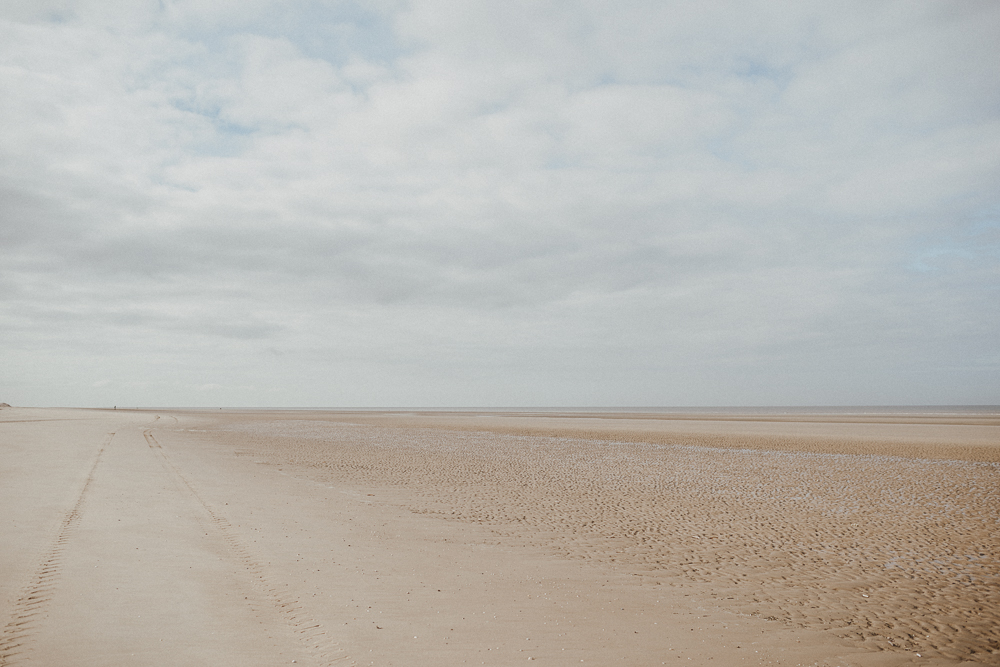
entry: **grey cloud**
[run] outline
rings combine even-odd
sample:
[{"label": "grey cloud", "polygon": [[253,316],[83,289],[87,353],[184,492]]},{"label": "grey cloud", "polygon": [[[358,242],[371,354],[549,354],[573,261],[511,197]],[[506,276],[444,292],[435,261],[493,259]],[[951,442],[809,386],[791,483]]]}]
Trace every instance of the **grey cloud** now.
[{"label": "grey cloud", "polygon": [[[132,11],[113,17],[96,2],[11,4],[0,15],[0,85],[10,103],[0,108],[0,342],[9,348],[10,388],[39,402],[89,402],[81,386],[107,392],[140,383],[150,403],[186,402],[183,392],[210,385],[223,402],[479,403],[995,402],[997,270],[996,184],[1000,169],[993,63],[1000,12],[992,3],[925,2],[906,5],[750,3],[739,8],[713,3],[445,3],[424,0],[407,4],[240,3],[135,4]],[[43,384],[31,379],[37,363],[49,364]],[[333,376],[358,389],[354,394],[330,383]]]}]

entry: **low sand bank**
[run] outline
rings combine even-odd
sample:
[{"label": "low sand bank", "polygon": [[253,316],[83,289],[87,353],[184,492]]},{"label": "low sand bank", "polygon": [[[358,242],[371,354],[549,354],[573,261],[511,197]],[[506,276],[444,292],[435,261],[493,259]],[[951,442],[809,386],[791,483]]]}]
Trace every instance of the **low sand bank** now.
[{"label": "low sand bank", "polygon": [[999,426],[988,421],[873,423],[854,421],[718,419],[582,416],[281,412],[70,411],[5,409],[0,415],[0,504],[9,538],[0,546],[1,664],[350,664],[399,665],[620,664],[931,665],[1000,663],[999,471],[991,458]]},{"label": "low sand bank", "polygon": [[348,422],[397,427],[424,428],[460,431],[487,431],[500,434],[562,437],[656,444],[676,444],[743,449],[854,454],[869,454],[918,458],[1000,462],[1000,412],[909,414],[860,414],[848,415],[833,413],[769,415],[754,414],[650,413],[565,413],[373,412],[335,412],[289,411],[281,413],[282,418]]}]

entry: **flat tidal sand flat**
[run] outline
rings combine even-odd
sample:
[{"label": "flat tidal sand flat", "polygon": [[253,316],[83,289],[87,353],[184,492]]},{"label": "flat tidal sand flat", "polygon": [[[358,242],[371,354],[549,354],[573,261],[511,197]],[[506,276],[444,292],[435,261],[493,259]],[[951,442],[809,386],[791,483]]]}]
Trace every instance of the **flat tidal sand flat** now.
[{"label": "flat tidal sand flat", "polygon": [[287,411],[55,410],[3,408],[0,419],[0,665],[156,666],[353,665],[432,667],[456,665],[698,665],[887,667],[1000,663],[1000,415],[724,415],[474,414]]},{"label": "flat tidal sand flat", "polygon": [[[543,549],[565,559],[584,561],[638,576],[647,583],[685,590],[717,608],[770,621],[773,625],[825,631],[849,643],[882,652],[1000,664],[1000,466],[994,462],[793,450],[797,432],[805,449],[920,451],[925,454],[962,451],[978,458],[994,458],[997,428],[987,420],[969,431],[963,423],[911,429],[906,423],[879,437],[879,425],[849,424],[850,439],[820,424],[796,422],[792,434],[767,436],[786,451],[762,449],[759,424],[733,428],[732,421],[694,430],[726,448],[642,442],[668,439],[639,431],[624,439],[620,421],[612,425],[617,439],[558,437],[546,417],[512,423],[492,415],[479,421],[462,415],[447,423],[440,415],[303,417],[290,414],[279,420],[261,418],[228,427],[233,446],[253,455],[310,468],[330,480],[375,488],[403,489],[410,510],[461,523],[485,525],[502,539]],[[757,448],[740,448],[741,439]]]}]

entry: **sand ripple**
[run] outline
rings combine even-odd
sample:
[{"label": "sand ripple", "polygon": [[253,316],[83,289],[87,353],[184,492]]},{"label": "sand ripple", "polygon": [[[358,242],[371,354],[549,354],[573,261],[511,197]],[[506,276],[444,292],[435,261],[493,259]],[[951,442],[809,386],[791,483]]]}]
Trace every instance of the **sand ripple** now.
[{"label": "sand ripple", "polygon": [[410,509],[454,520],[486,524],[502,536],[549,549],[565,557],[607,564],[666,585],[697,588],[724,608],[806,628],[823,629],[875,649],[919,651],[923,654],[1000,664],[1000,464],[857,455],[762,451],[361,425],[305,420],[258,421],[224,434],[236,450],[269,460],[306,466],[329,479],[347,484],[403,489]]}]

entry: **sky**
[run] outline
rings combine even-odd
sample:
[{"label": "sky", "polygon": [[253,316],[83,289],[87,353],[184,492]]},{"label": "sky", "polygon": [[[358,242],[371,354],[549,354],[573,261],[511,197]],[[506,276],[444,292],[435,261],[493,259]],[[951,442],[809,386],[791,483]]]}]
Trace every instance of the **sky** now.
[{"label": "sky", "polygon": [[449,0],[5,0],[0,6],[0,401],[27,406],[252,406],[265,407],[935,405],[1000,403],[1000,39],[1000,2],[853,1]]}]

